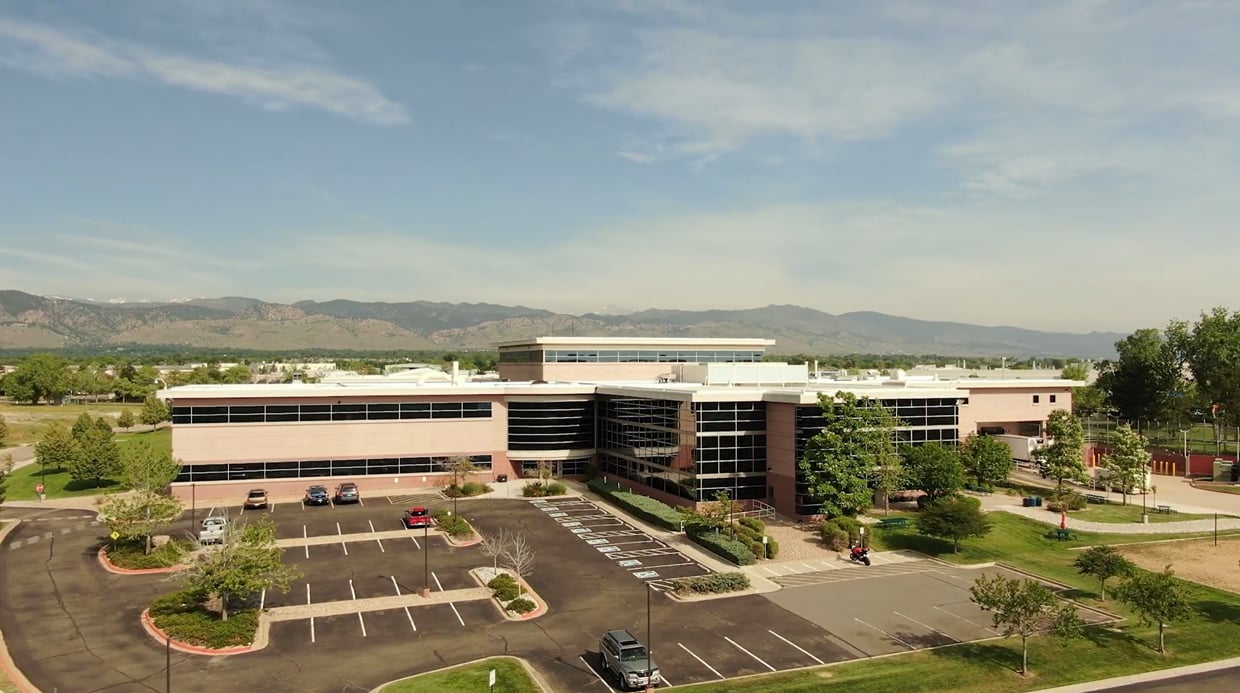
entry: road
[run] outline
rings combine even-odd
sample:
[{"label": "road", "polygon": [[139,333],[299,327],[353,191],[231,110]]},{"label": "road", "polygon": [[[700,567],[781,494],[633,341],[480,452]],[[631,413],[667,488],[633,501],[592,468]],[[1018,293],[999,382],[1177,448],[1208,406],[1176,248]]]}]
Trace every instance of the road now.
[{"label": "road", "polygon": [[1240,689],[1240,668],[1232,668],[1219,671],[1197,674],[1163,681],[1128,685],[1118,688],[1106,689],[1114,693],[1231,693]]}]

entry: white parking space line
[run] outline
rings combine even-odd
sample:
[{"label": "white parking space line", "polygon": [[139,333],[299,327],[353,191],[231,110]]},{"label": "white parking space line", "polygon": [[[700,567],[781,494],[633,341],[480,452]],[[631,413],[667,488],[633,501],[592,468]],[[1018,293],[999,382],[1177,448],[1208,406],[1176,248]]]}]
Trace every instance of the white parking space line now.
[{"label": "white parking space line", "polygon": [[[307,560],[309,557],[309,546],[308,541],[304,546],[305,556]],[[303,539],[308,539],[307,530],[306,525],[303,525]]]},{"label": "white parking space line", "polygon": [[310,619],[310,632],[312,644],[316,641],[315,634],[314,616],[312,616]]},{"label": "white parking space line", "polygon": [[[345,555],[348,556],[347,543],[342,540],[341,545]],[[338,536],[343,536],[339,522],[336,522],[338,532]]]},{"label": "white parking space line", "polygon": [[449,605],[453,611],[457,618],[459,622],[462,627],[466,626],[459,612],[456,608],[453,602],[449,602]]},{"label": "white parking space line", "polygon": [[988,626],[978,623],[949,611],[938,606],[934,606],[933,608],[967,623],[984,629],[993,633],[998,633],[998,631]]},{"label": "white parking space line", "polygon": [[773,576],[777,576],[781,574],[777,572],[766,566],[762,566],[762,570],[766,571],[769,574]]},{"label": "white parking space line", "polygon": [[819,664],[825,664],[822,660],[781,635],[772,630],[767,630],[770,634],[783,641],[807,656]]},{"label": "white parking space line", "polygon": [[412,617],[409,607],[405,606],[404,610],[407,616],[412,629],[415,633],[417,631],[416,625]]},{"label": "white parking space line", "polygon": [[368,524],[370,527],[372,533],[373,533],[377,532],[373,524],[373,521],[369,520],[368,519]]},{"label": "white parking space line", "polygon": [[376,538],[376,542],[377,542],[381,551],[385,553],[386,551],[380,539]]},{"label": "white parking space line", "polygon": [[897,611],[892,611],[897,616],[943,636],[954,642],[959,642],[958,640],[938,629],[921,622]]},{"label": "white parking space line", "polygon": [[358,500],[359,504],[363,507],[365,507],[364,504],[364,502],[360,496],[359,494]]},{"label": "white parking space line", "polygon": [[421,547],[416,538],[417,537],[410,536],[411,539],[415,545],[421,551]]},{"label": "white parking space line", "polygon": [[363,615],[362,611],[358,611],[357,613],[363,637],[367,637],[367,633]]},{"label": "white parking space line", "polygon": [[245,508],[244,504],[238,514],[239,517],[244,514]]},{"label": "white parking space line", "polygon": [[272,502],[274,503],[269,504],[268,508],[269,514],[274,512],[275,506],[276,508],[276,503]]},{"label": "white parking space line", "polygon": [[307,581],[306,588],[306,601],[307,605],[311,604],[311,598],[310,585]]},{"label": "white parking space line", "polygon": [[304,501],[302,501],[301,504],[301,509],[304,511],[306,508]]},{"label": "white parking space line", "polygon": [[877,627],[865,622],[858,618],[854,618],[855,621],[869,628],[878,632],[894,641],[899,643],[912,650],[916,650],[917,648]]},{"label": "white parking space line", "polygon": [[356,600],[357,598],[352,579],[350,577],[349,582],[348,580],[351,594],[353,600]]},{"label": "white parking space line", "polygon": [[606,689],[612,693],[616,691],[608,683],[584,658],[584,656],[579,656],[579,658],[591,673],[604,685]]},{"label": "white parking space line", "polygon": [[709,664],[681,643],[677,642],[678,646],[713,673],[721,680],[727,678]]},{"label": "white parking space line", "polygon": [[723,636],[728,642],[773,672],[777,672],[777,669],[757,656],[747,649],[737,643],[727,636]]},{"label": "white parking space line", "polygon": [[260,594],[260,613],[264,609],[265,601],[265,587]]},{"label": "white parking space line", "polygon": [[437,587],[441,592],[444,590],[437,576],[434,571],[431,571],[431,575],[434,580]]}]

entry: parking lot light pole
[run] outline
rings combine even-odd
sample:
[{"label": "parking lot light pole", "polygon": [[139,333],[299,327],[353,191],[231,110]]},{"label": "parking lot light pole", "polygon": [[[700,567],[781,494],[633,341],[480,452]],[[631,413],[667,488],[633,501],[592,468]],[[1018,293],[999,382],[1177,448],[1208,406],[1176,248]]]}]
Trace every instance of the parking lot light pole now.
[{"label": "parking lot light pole", "polygon": [[428,598],[430,593],[429,582],[429,521],[424,526],[424,539],[423,543],[424,563],[424,586],[421,592],[421,597]]},{"label": "parking lot light pole", "polygon": [[646,643],[648,659],[648,676],[646,689],[647,693],[651,693],[654,689],[654,683],[652,679],[652,675],[654,668],[653,655],[651,617],[651,607],[653,587],[648,581],[646,584],[647,588],[646,592],[647,596],[647,628]]}]

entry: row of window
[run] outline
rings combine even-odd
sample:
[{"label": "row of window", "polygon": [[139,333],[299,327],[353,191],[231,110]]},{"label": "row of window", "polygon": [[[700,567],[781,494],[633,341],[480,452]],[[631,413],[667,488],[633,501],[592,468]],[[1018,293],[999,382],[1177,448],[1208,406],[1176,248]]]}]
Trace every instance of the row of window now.
[{"label": "row of window", "polygon": [[757,474],[708,478],[671,471],[643,462],[605,454],[599,456],[600,471],[605,474],[630,480],[645,486],[697,502],[714,501],[719,491],[727,491],[731,498],[742,500],[768,498],[766,474]]},{"label": "row of window", "polygon": [[679,428],[681,407],[683,403],[673,400],[603,396],[598,401],[598,415],[601,422],[608,419],[619,420],[627,423],[661,427],[675,430]]},{"label": "row of window", "polygon": [[735,363],[747,363],[762,362],[763,351],[705,350],[553,350],[504,350],[500,352],[500,363],[641,363],[705,363],[712,362]]},{"label": "row of window", "polygon": [[538,450],[591,449],[595,447],[595,403],[591,400],[578,401],[548,402],[525,402],[513,401],[508,404],[508,449],[525,451]]},{"label": "row of window", "polygon": [[[400,458],[240,462],[229,463],[184,465],[174,482],[195,482],[328,477],[371,475],[397,475],[446,473],[450,457],[402,457]],[[480,471],[492,469],[492,455],[474,455],[469,458]]]},{"label": "row of window", "polygon": [[373,403],[298,404],[243,406],[174,406],[172,410],[172,423],[177,424],[267,423],[343,421],[490,418],[492,414],[492,402],[385,402]]}]

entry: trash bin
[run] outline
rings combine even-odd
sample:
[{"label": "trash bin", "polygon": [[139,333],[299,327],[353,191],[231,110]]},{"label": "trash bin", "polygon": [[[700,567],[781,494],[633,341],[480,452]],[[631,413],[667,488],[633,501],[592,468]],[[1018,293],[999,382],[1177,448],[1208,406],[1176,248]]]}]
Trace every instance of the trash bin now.
[{"label": "trash bin", "polygon": [[506,483],[508,480],[508,476],[505,474],[499,474],[496,478],[497,483]]},{"label": "trash bin", "polygon": [[1022,497],[1022,507],[1034,507],[1034,503],[1035,499],[1031,497]]},{"label": "trash bin", "polygon": [[1036,507],[1042,507],[1043,505],[1043,498],[1041,497],[1033,497],[1034,505]]}]

